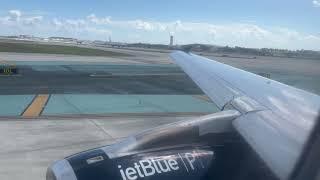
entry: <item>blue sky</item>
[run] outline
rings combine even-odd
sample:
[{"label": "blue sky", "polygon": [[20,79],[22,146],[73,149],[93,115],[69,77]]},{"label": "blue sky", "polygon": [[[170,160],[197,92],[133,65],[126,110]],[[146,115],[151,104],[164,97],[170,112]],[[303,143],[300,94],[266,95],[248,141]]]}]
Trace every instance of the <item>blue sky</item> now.
[{"label": "blue sky", "polygon": [[192,43],[203,43],[234,46],[287,48],[292,49],[320,49],[320,0],[270,0],[266,1],[248,0],[231,0],[227,1],[203,0],[160,0],[156,1],[150,0],[93,0],[89,1],[79,0],[64,0],[48,1],[32,0],[24,1],[13,0],[9,1],[0,1],[0,35],[29,34],[37,36],[66,36],[92,40],[96,39],[105,40],[110,36],[115,41],[133,42],[168,43],[170,33],[175,36],[175,43],[179,44]]}]

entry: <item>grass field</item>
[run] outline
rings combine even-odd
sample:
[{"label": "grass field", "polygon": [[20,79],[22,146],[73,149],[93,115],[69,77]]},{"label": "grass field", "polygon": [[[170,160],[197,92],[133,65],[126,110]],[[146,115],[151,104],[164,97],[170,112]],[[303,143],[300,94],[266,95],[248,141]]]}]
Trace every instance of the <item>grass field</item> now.
[{"label": "grass field", "polygon": [[71,46],[55,45],[38,44],[24,43],[18,43],[0,42],[0,52],[7,52],[28,53],[35,53],[56,54],[74,55],[87,56],[106,56],[110,57],[115,56],[129,56],[131,55],[116,52],[108,51],[97,49],[88,48]]}]

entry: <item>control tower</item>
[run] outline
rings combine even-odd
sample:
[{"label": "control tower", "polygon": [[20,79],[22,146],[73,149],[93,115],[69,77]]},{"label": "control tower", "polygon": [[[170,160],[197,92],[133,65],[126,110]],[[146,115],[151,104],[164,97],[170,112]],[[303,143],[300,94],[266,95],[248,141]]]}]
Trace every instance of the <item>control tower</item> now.
[{"label": "control tower", "polygon": [[170,35],[170,42],[169,46],[173,46],[173,35]]}]

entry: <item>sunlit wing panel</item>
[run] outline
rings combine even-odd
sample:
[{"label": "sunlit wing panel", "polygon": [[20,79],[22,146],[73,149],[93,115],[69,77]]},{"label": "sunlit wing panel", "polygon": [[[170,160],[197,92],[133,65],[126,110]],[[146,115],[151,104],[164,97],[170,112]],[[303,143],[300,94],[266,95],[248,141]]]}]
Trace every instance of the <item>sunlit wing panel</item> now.
[{"label": "sunlit wing panel", "polygon": [[214,73],[218,71],[212,65],[213,61],[206,59],[204,60],[199,56],[194,55],[181,52],[175,52],[170,55],[171,58],[189,75],[192,79],[204,92],[204,93],[208,95],[219,108],[222,108],[226,103],[230,101],[237,96],[241,96],[241,92],[237,89],[231,85],[216,73]]},{"label": "sunlit wing panel", "polygon": [[[233,125],[276,175],[282,179],[288,179],[302,152],[304,146],[313,127],[320,108],[320,97],[316,95],[263,77],[232,67],[194,54],[181,52],[178,51],[171,54],[171,57],[220,108],[224,108],[223,107],[239,98],[250,99],[263,108],[255,109],[245,112],[238,118],[234,120]],[[234,106],[234,108],[240,111],[241,106],[246,106],[246,103],[239,106]]]}]

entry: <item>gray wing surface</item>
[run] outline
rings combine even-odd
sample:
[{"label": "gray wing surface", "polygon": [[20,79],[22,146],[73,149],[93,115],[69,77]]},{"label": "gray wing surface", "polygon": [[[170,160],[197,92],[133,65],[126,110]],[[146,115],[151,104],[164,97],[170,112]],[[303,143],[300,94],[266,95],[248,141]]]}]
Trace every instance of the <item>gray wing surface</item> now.
[{"label": "gray wing surface", "polygon": [[237,109],[242,115],[233,121],[233,125],[236,129],[269,167],[280,179],[288,179],[290,176],[303,150],[305,144],[315,123],[320,107],[320,97],[316,95],[248,72],[193,54],[175,51],[170,56],[193,80],[211,99],[221,110],[226,109]]}]

